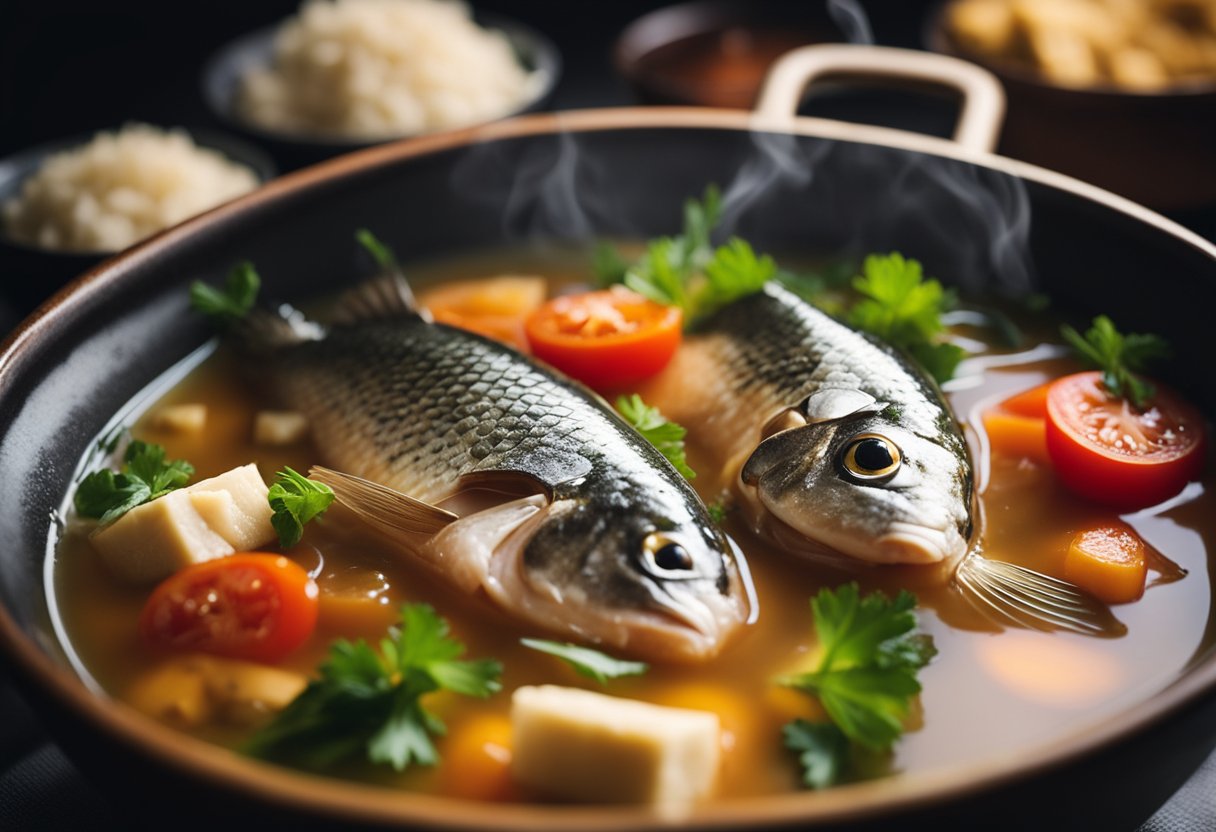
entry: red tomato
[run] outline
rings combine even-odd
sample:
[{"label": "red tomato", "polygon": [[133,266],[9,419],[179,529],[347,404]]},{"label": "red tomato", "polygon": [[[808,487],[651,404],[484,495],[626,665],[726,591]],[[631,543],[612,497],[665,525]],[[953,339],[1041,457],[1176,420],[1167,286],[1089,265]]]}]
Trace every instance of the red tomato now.
[{"label": "red tomato", "polygon": [[141,613],[140,630],[145,642],[156,647],[209,653],[226,657],[265,662],[277,662],[305,642],[315,628],[318,610],[318,588],[304,569],[281,555],[249,553],[225,557],[188,567],[169,577],[154,590]]},{"label": "red tomato", "polygon": [[1059,478],[1072,490],[1091,499],[1128,510],[1154,505],[1177,494],[1189,481],[1198,477],[1204,464],[1205,430],[1202,414],[1175,393],[1160,386],[1150,406],[1142,413],[1125,400],[1108,395],[1098,371],[1069,375],[1051,384],[1047,396],[1047,448]]},{"label": "red tomato", "polygon": [[613,289],[559,297],[547,302],[525,320],[525,331],[533,354],[572,377],[600,390],[623,388],[656,374],[670,361],[681,341],[682,312],[677,308],[660,305],[631,291],[618,287]]}]

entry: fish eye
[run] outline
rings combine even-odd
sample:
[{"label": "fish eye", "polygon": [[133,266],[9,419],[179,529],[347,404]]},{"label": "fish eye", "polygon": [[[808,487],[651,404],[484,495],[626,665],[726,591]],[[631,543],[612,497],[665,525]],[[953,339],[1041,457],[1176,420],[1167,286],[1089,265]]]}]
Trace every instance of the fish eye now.
[{"label": "fish eye", "polygon": [[842,466],[846,475],[855,480],[870,481],[885,479],[893,475],[900,467],[902,460],[901,452],[894,442],[878,434],[860,434],[852,439],[846,447],[842,459]]},{"label": "fish eye", "polygon": [[692,577],[695,569],[695,563],[691,554],[685,546],[671,536],[658,532],[653,532],[645,537],[642,544],[642,563],[646,571],[657,577],[669,578]]}]

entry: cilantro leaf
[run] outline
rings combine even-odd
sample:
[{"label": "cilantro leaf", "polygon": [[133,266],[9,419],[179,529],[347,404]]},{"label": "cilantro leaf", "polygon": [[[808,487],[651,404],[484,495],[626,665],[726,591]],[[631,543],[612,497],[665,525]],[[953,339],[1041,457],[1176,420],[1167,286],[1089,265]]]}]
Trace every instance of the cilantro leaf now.
[{"label": "cilantro leaf", "polygon": [[422,697],[439,689],[484,698],[500,690],[501,664],[492,660],[460,661],[465,647],[450,637],[447,623],[428,604],[403,605],[399,627],[390,628],[379,655],[365,641],[352,642],[340,640],[331,645],[329,658],[319,667],[319,676],[244,747],[247,754],[298,761],[307,767],[321,768],[363,752],[371,762],[388,764],[399,772],[412,764],[433,765],[440,759],[430,737],[445,733],[444,723],[422,705]]},{"label": "cilantro leaf", "polygon": [[1067,325],[1061,327],[1061,332],[1083,361],[1102,371],[1104,385],[1113,396],[1127,398],[1137,409],[1144,409],[1156,393],[1154,386],[1138,374],[1150,360],[1170,357],[1171,352],[1167,343],[1157,335],[1134,333],[1124,335],[1119,332],[1109,317],[1101,315],[1093,319],[1091,327],[1083,336]]},{"label": "cilantro leaf", "polygon": [[388,246],[382,242],[369,230],[364,227],[355,232],[356,240],[372,257],[381,268],[387,271],[398,269],[398,262],[394,251]]},{"label": "cilantro leaf", "polygon": [[720,500],[707,505],[707,510],[712,520],[717,524],[721,525],[727,518],[728,510],[724,501]]},{"label": "cilantro leaf", "polygon": [[185,485],[194,473],[194,467],[184,460],[165,460],[165,451],[162,446],[132,439],[124,453],[123,462],[119,473],[107,468],[92,472],[81,481],[73,498],[75,510],[82,516],[99,519],[102,524],[108,524],[132,509]]},{"label": "cilantro leaf", "polygon": [[193,309],[204,314],[219,326],[227,326],[243,317],[252,309],[261,286],[261,280],[254,267],[250,262],[243,262],[234,268],[229,274],[223,289],[217,289],[200,281],[194,281],[190,288],[190,302]]},{"label": "cilantro leaf", "polygon": [[812,723],[800,718],[783,726],[783,737],[785,748],[798,753],[803,772],[803,783],[811,789],[821,789],[837,784],[849,762],[850,750],[848,739],[840,729],[829,723]]},{"label": "cilantro leaf", "polygon": [[681,235],[653,239],[637,262],[629,265],[613,248],[601,246],[595,251],[594,264],[598,284],[604,286],[619,283],[660,304],[681,307],[687,327],[736,299],[761,290],[767,281],[776,277],[779,270],[769,255],[758,255],[746,241],[734,237],[720,247],[713,246],[712,233],[721,218],[722,206],[719,190],[712,185],[707,188],[702,200],[688,200],[684,206],[684,226]]},{"label": "cilantro leaf", "polygon": [[291,548],[301,540],[304,525],[324,512],[334,500],[335,495],[328,485],[306,478],[288,466],[276,474],[276,481],[268,491],[268,501],[273,513],[271,521],[283,548]]},{"label": "cilantro leaf", "polygon": [[940,342],[939,337],[945,328],[941,315],[956,303],[953,293],[945,290],[937,280],[924,278],[922,264],[913,259],[906,259],[896,251],[886,255],[870,255],[864,260],[862,274],[854,278],[853,287],[862,297],[849,311],[848,322],[856,328],[868,332],[907,352],[920,362],[939,382],[950,379],[965,353],[956,345]]},{"label": "cilantro leaf", "polygon": [[616,402],[616,408],[620,415],[663,455],[685,478],[692,479],[697,475],[687,464],[684,443],[686,429],[664,418],[658,409],[646,405],[638,394],[629,396],[620,396]]},{"label": "cilantro leaf", "polygon": [[810,602],[816,630],[823,653],[816,670],[780,679],[780,683],[816,696],[836,726],[852,741],[873,750],[887,750],[903,732],[902,721],[920,687],[915,674],[937,654],[929,637],[915,633],[915,597],[904,590],[892,601],[877,592],[861,598],[856,583],[849,583],[835,591],[824,589]]},{"label": "cilantro leaf", "polygon": [[520,641],[526,647],[555,656],[565,661],[578,673],[583,676],[604,684],[610,679],[643,674],[648,670],[648,664],[640,662],[620,660],[599,651],[571,644],[537,639],[525,638]]}]

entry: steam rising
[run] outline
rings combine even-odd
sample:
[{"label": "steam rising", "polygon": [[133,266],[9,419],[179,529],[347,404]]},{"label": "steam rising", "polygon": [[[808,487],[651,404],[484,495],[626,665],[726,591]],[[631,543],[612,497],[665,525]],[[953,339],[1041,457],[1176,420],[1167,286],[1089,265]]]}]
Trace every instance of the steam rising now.
[{"label": "steam rising", "polygon": [[833,21],[845,36],[848,43],[863,44],[871,44],[875,42],[870,24],[867,15],[858,0],[827,0],[827,12]]},{"label": "steam rising", "polygon": [[[537,245],[549,241],[589,241],[606,237],[643,239],[678,232],[684,199],[700,196],[710,182],[720,185],[723,195],[722,238],[736,234],[777,256],[861,259],[866,253],[896,250],[921,260],[930,274],[968,289],[1018,296],[1035,288],[1028,248],[1030,205],[1024,183],[1019,178],[965,162],[886,146],[768,132],[686,128],[568,132],[474,145],[460,157],[452,176],[452,189],[495,223],[504,242]],[[856,0],[829,0],[829,9],[852,39],[870,39],[870,26]]]}]

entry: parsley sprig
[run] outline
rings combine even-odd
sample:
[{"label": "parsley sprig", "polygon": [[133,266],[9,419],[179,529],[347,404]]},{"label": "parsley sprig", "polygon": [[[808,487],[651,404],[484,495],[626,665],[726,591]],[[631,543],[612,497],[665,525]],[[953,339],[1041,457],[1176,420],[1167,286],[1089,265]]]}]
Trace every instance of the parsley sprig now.
[{"label": "parsley sprig", "polygon": [[696,475],[692,468],[687,464],[684,441],[687,430],[678,424],[667,420],[657,408],[647,406],[637,393],[630,396],[620,396],[616,402],[616,411],[649,442],[687,479],[693,479]]},{"label": "parsley sprig", "polygon": [[566,662],[580,675],[594,680],[601,684],[606,684],[608,680],[628,676],[643,675],[650,667],[644,662],[621,660],[596,650],[572,644],[539,639],[523,638],[520,643],[531,649],[554,656]]},{"label": "parsley sprig", "polygon": [[822,654],[815,670],[778,679],[779,683],[816,696],[832,722],[821,726],[799,720],[785,727],[786,746],[799,753],[804,766],[804,781],[817,789],[834,782],[847,765],[851,742],[874,751],[887,751],[903,733],[902,719],[907,715],[912,700],[921,690],[916,674],[937,653],[930,636],[916,633],[915,596],[902,590],[893,601],[876,592],[861,598],[857,584],[851,582],[835,590],[823,589],[810,603]]},{"label": "parsley sprig", "polygon": [[160,445],[132,439],[125,450],[120,471],[104,469],[90,473],[81,482],[74,496],[74,507],[81,516],[99,519],[104,525],[114,521],[130,510],[185,485],[194,473],[194,466],[183,460],[165,460],[165,449]]},{"label": "parsley sprig", "polygon": [[402,607],[399,627],[390,628],[388,637],[381,641],[379,655],[367,642],[339,640],[331,646],[329,659],[319,667],[319,676],[245,747],[246,752],[258,756],[292,760],[311,768],[322,768],[361,752],[373,763],[390,765],[399,772],[412,764],[435,765],[440,757],[430,737],[446,733],[444,723],[421,703],[424,696],[440,689],[483,699],[500,690],[501,663],[493,660],[463,661],[464,645],[449,636],[448,624],[427,604],[407,604]]},{"label": "parsley sprig", "polygon": [[634,291],[658,303],[681,307],[687,327],[734,300],[762,289],[766,282],[777,275],[777,266],[770,256],[757,254],[747,242],[739,238],[731,238],[725,245],[714,247],[711,234],[721,218],[721,198],[718,189],[712,185],[707,188],[702,200],[688,200],[684,207],[684,227],[680,235],[652,240],[641,257],[631,265],[610,247],[601,246],[596,250],[594,262],[600,286],[622,283]]},{"label": "parsley sprig", "polygon": [[898,251],[885,255],[870,255],[864,261],[861,275],[854,277],[853,287],[862,297],[849,311],[848,322],[856,328],[870,333],[907,352],[924,366],[932,376],[940,382],[951,378],[966,353],[958,346],[939,339],[945,328],[941,315],[955,304],[954,294],[943,288],[939,281],[924,276],[921,262],[904,257]]},{"label": "parsley sprig", "polygon": [[252,308],[256,300],[262,281],[251,262],[242,262],[230,272],[222,289],[218,289],[200,281],[194,281],[190,288],[190,303],[192,308],[208,317],[217,325],[223,327],[243,318]]},{"label": "parsley sprig", "polygon": [[336,497],[331,488],[325,484],[312,480],[286,466],[276,474],[276,482],[269,488],[268,499],[272,512],[271,523],[279,537],[281,546],[286,549],[295,546],[301,539],[304,525],[324,513]]},{"label": "parsley sprig", "polygon": [[1144,409],[1156,394],[1154,386],[1138,374],[1150,360],[1170,357],[1171,351],[1167,343],[1157,335],[1137,333],[1121,334],[1108,316],[1100,315],[1093,319],[1092,325],[1083,336],[1070,326],[1061,326],[1062,335],[1076,351],[1082,360],[1102,371],[1104,385],[1113,396],[1127,398],[1137,409]]}]

